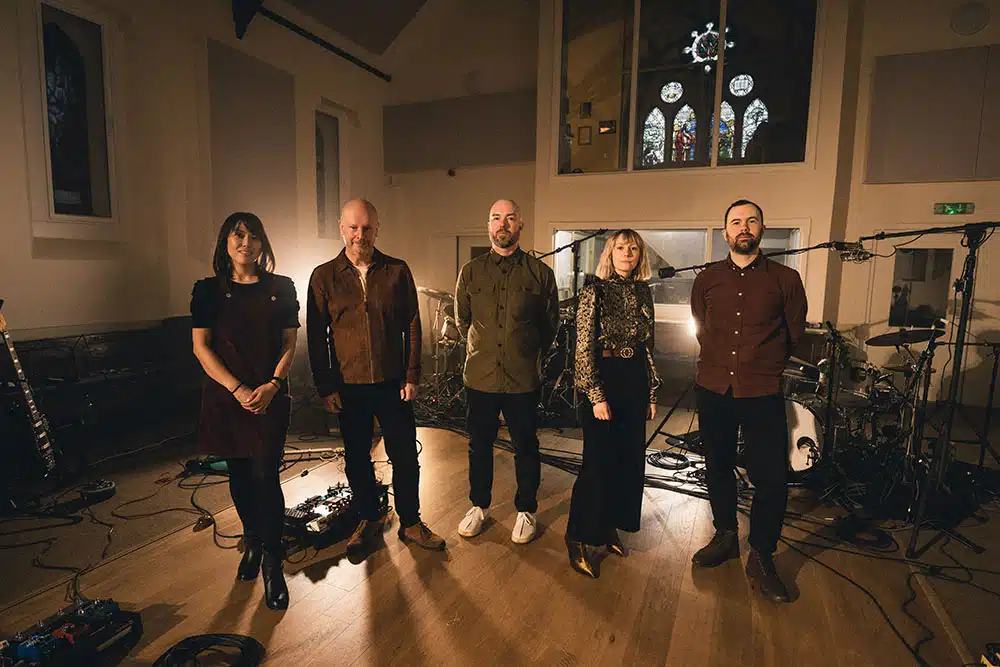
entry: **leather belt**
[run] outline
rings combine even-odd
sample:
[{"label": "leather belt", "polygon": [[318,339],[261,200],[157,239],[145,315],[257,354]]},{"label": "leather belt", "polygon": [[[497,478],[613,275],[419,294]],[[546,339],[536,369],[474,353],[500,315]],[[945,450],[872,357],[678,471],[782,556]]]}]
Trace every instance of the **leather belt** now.
[{"label": "leather belt", "polygon": [[636,351],[633,347],[623,347],[621,348],[606,348],[602,350],[602,357],[606,358],[615,357],[626,359],[633,357]]}]

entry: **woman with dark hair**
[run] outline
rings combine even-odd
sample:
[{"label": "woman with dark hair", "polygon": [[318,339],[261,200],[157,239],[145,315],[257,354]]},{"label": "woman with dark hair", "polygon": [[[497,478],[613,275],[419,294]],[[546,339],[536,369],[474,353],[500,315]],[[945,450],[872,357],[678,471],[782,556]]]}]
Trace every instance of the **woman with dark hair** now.
[{"label": "woman with dark hair", "polygon": [[626,555],[617,530],[639,531],[644,481],[646,421],[654,416],[656,392],[660,384],[653,361],[654,307],[648,280],[651,274],[646,246],[639,234],[629,228],[614,233],[607,241],[596,270],[597,279],[584,286],[580,294],[577,313],[576,386],[588,399],[581,412],[584,439],[582,468],[573,488],[566,540],[571,567],[583,574],[597,579],[598,572],[587,548],[602,546],[620,556]]},{"label": "woman with dark hair", "polygon": [[195,282],[191,303],[193,349],[208,378],[204,386],[199,428],[201,451],[226,459],[232,498],[243,525],[244,553],[236,576],[241,580],[254,580],[263,567],[266,604],[272,609],[287,609],[288,591],[282,572],[283,554],[282,535],[285,507],[279,472],[290,415],[290,396],[286,379],[293,360],[299,322],[299,306],[292,280],[274,273],[274,254],[260,219],[252,213],[238,212],[227,217],[220,230],[213,259],[214,276]]}]

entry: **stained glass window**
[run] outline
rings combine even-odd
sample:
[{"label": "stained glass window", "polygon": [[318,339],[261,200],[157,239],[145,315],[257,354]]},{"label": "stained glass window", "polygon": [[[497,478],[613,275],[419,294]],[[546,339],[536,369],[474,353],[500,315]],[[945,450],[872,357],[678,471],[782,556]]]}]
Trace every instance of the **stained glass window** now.
[{"label": "stained glass window", "polygon": [[730,93],[737,97],[742,97],[750,93],[754,86],[753,77],[748,74],[739,74],[730,81],[729,88]]},{"label": "stained glass window", "polygon": [[725,159],[730,159],[733,155],[733,148],[736,118],[735,114],[731,105],[727,102],[723,100],[720,111],[721,123],[719,130],[719,157]]},{"label": "stained glass window", "polygon": [[642,140],[642,148],[641,165],[650,166],[663,163],[665,155],[665,137],[666,121],[663,113],[658,108],[654,108],[647,116],[644,125]]},{"label": "stained glass window", "polygon": [[667,103],[673,103],[679,100],[683,94],[683,85],[679,82],[673,81],[666,84],[661,91],[661,99]]},{"label": "stained glass window", "polygon": [[685,162],[695,159],[695,145],[697,136],[696,129],[696,116],[694,110],[688,105],[684,105],[676,114],[673,119],[672,148],[671,159],[675,162]]},{"label": "stained glass window", "polygon": [[[629,116],[636,125],[631,146],[599,152],[607,160],[618,160],[618,169],[685,168],[725,165],[803,162],[808,123],[818,0],[755,0],[751,2],[712,0],[576,0],[564,3],[564,21],[568,12],[578,24],[568,21],[564,27],[562,110],[571,116],[578,103],[614,91],[616,106],[601,117]],[[628,20],[612,25],[602,18],[605,11],[628,19],[638,14],[634,30],[628,30]],[[575,147],[571,134],[566,134],[559,146]],[[572,171],[587,170],[574,156]],[[627,93],[630,77],[636,77],[631,99]],[[621,161],[626,147],[632,157],[630,165]],[[559,173],[569,171],[569,165],[560,159]],[[559,135],[578,124],[559,125]],[[581,153],[594,151],[587,146],[576,149]],[[689,107],[680,116],[678,107]],[[617,133],[624,138],[626,126]],[[699,119],[702,131],[696,132]]]},{"label": "stained glass window", "polygon": [[747,108],[743,116],[743,129],[742,138],[741,157],[746,157],[747,146],[762,123],[768,122],[768,111],[766,106],[759,98],[754,100]]}]

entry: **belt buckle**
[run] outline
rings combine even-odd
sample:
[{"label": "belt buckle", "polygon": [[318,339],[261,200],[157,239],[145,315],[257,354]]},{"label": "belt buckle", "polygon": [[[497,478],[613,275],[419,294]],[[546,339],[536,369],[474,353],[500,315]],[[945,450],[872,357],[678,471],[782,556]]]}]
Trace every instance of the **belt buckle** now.
[{"label": "belt buckle", "polygon": [[634,352],[633,348],[629,347],[624,347],[619,350],[619,354],[621,358],[628,359],[634,356]]}]

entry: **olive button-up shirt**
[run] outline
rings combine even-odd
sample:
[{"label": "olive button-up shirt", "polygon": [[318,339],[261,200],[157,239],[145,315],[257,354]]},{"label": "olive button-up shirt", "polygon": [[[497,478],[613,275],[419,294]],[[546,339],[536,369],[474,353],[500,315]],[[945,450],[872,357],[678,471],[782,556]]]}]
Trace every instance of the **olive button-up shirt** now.
[{"label": "olive button-up shirt", "polygon": [[507,257],[491,251],[471,260],[462,267],[456,287],[455,310],[458,326],[467,339],[467,350],[464,374],[465,385],[474,390],[497,393],[522,393],[537,390],[540,385],[540,355],[552,344],[559,316],[559,302],[554,273],[546,264],[519,249]]}]

